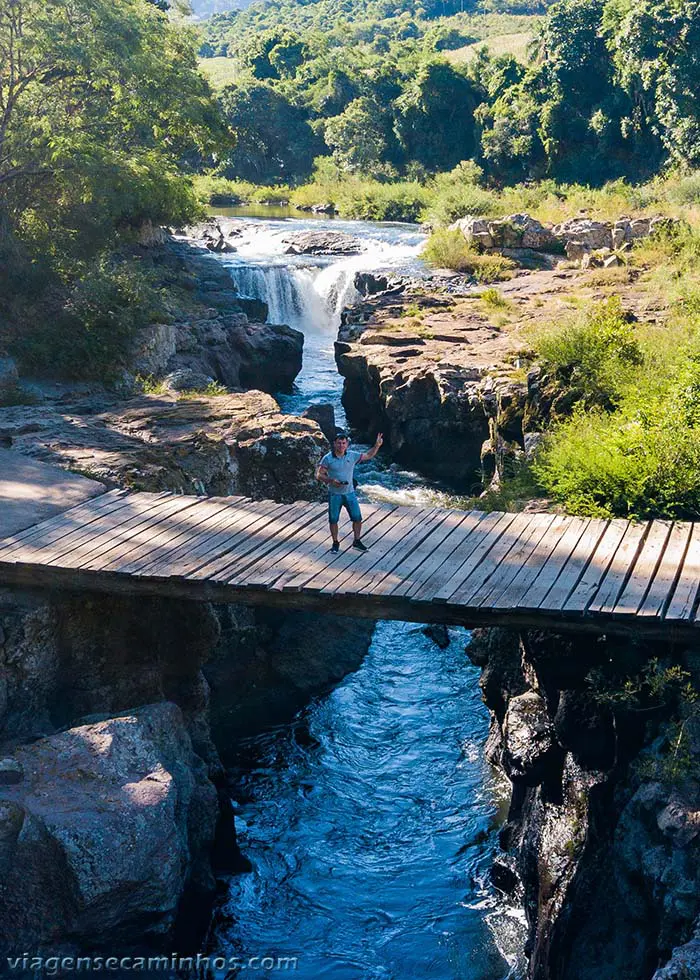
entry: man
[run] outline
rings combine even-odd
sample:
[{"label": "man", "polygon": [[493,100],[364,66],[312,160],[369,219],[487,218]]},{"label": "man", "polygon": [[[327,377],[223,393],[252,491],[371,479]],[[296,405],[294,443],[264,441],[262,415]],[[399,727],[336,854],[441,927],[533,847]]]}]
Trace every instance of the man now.
[{"label": "man", "polygon": [[354,536],[353,547],[362,552],[368,549],[361,539],[362,517],[360,508],[354,488],[353,473],[357,463],[370,460],[376,455],[383,443],[382,433],[378,434],[373,448],[365,453],[348,451],[349,441],[347,434],[342,430],[336,430],[331,451],[324,456],[317,467],[316,478],[329,487],[328,513],[332,542],[331,550],[335,553],[339,552],[338,524],[341,507],[345,507],[352,521]]}]

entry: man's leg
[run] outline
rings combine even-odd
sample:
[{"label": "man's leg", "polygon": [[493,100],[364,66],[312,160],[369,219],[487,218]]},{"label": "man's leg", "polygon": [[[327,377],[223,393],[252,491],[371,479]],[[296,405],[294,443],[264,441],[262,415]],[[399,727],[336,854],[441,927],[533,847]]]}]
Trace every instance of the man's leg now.
[{"label": "man's leg", "polygon": [[365,545],[361,542],[362,516],[358,500],[355,493],[346,495],[346,507],[352,522],[354,537],[353,546],[359,550],[366,550]]},{"label": "man's leg", "polygon": [[332,538],[332,550],[337,551],[339,547],[338,524],[342,500],[339,494],[329,494],[328,507],[329,525]]}]

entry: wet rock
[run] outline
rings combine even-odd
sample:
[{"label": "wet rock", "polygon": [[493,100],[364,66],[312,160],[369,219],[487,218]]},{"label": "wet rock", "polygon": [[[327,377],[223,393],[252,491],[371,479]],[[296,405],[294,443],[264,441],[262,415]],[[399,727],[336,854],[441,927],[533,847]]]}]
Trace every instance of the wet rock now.
[{"label": "wet rock", "polygon": [[0,787],[16,784],[22,781],[24,775],[24,771],[20,762],[12,758],[0,759]]},{"label": "wet rock", "polygon": [[302,413],[302,417],[310,419],[318,423],[325,437],[329,443],[333,441],[336,429],[335,413],[333,405],[326,403],[315,403],[308,406]]},{"label": "wet rock", "polygon": [[364,250],[365,245],[362,240],[343,233],[329,230],[309,231],[299,232],[286,237],[283,241],[288,245],[287,254],[331,255],[349,255],[358,254]]},{"label": "wet rock", "polygon": [[19,377],[16,363],[13,358],[7,357],[0,357],[0,400],[13,392],[17,389],[19,382]]},{"label": "wet rock", "polygon": [[537,785],[547,778],[552,768],[556,768],[562,754],[556,738],[556,732],[543,699],[535,692],[529,691],[511,699],[508,705],[503,728],[504,745],[503,762],[505,770],[510,779],[519,781],[532,786]]},{"label": "wet rock", "polygon": [[214,885],[208,858],[218,809],[216,792],[193,750],[178,707],[165,703],[140,708],[120,717],[81,726],[16,750],[26,774],[22,784],[3,788],[0,855],[5,870],[0,883],[4,914],[0,923],[0,948],[8,955],[30,947],[36,951],[57,945],[68,937],[81,947],[101,944],[106,934],[119,947],[166,936],[173,926],[180,901],[188,888],[210,895]]},{"label": "wet rock", "polygon": [[258,323],[266,323],[269,313],[268,303],[260,299],[244,297],[238,295],[236,301],[236,306],[247,316],[250,321]]},{"label": "wet rock", "polygon": [[357,291],[363,296],[370,296],[385,291],[389,288],[389,280],[387,276],[366,272],[356,272],[354,279],[354,285]]},{"label": "wet rock", "polygon": [[683,945],[675,948],[669,962],[654,973],[652,980],[690,980],[700,977],[700,925],[699,923],[691,940]]},{"label": "wet rock", "polygon": [[446,649],[450,644],[449,630],[445,625],[439,624],[430,624],[421,631],[441,649]]}]

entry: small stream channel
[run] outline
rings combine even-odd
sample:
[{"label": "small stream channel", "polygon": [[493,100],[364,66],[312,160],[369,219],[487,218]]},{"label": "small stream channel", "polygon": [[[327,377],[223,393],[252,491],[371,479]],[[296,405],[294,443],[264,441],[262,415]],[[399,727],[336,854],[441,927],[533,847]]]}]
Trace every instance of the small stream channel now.
[{"label": "small stream channel", "polygon": [[[304,980],[499,980],[520,975],[523,926],[517,915],[500,905],[488,881],[500,795],[482,755],[489,721],[478,690],[479,673],[464,656],[466,630],[450,629],[448,646],[443,650],[415,624],[379,622],[364,664],[328,695],[315,700],[290,723],[243,740],[236,746],[230,784],[241,848],[254,870],[229,878],[211,945],[218,956],[297,957],[293,975]],[[227,211],[227,215],[240,216],[244,229],[235,254],[221,256],[241,294],[267,301],[271,320],[290,324],[305,333],[304,366],[292,394],[279,397],[283,410],[295,414],[312,402],[332,402],[339,422],[344,423],[333,347],[342,308],[357,298],[352,282],[356,271],[422,271],[418,255],[424,236],[417,226],[277,217],[253,218],[249,212]],[[444,488],[380,460],[358,472],[364,497],[419,504],[452,502]],[[360,256],[343,259],[286,255],[283,239],[289,232],[328,226],[364,239],[368,247]]]}]

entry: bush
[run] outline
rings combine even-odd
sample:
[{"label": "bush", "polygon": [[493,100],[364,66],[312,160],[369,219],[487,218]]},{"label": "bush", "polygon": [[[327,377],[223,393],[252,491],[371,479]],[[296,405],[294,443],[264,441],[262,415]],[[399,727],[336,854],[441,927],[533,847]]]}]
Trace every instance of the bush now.
[{"label": "bush", "polygon": [[429,191],[418,183],[406,181],[386,183],[375,180],[362,180],[354,178],[332,180],[318,180],[291,191],[292,204],[303,207],[318,204],[332,204],[341,216],[363,220],[419,222],[430,196]]},{"label": "bush", "polygon": [[700,430],[674,423],[673,419],[658,417],[648,420],[638,414],[616,413],[608,415],[599,410],[587,413],[580,407],[571,419],[555,427],[546,440],[534,464],[534,472],[544,487],[571,512],[588,515],[647,518],[656,517],[695,519],[700,515]]},{"label": "bush", "polygon": [[551,326],[539,332],[533,339],[535,349],[545,369],[568,387],[577,390],[586,406],[601,405],[610,409],[619,399],[623,384],[629,378],[631,369],[642,364],[643,356],[640,344],[617,296],[613,296],[561,325]]},{"label": "bush", "polygon": [[480,254],[468,244],[461,232],[457,230],[437,229],[430,237],[422,253],[422,258],[433,267],[449,269],[471,275],[479,282],[488,283],[508,278],[511,270],[515,268],[515,262],[500,255]]},{"label": "bush", "polygon": [[164,316],[165,310],[161,295],[134,261],[118,261],[102,256],[82,268],[80,276],[73,281],[60,311],[39,310],[33,323],[28,323],[16,338],[11,350],[24,367],[48,376],[81,379],[114,380],[128,363],[131,346],[137,330]]}]

